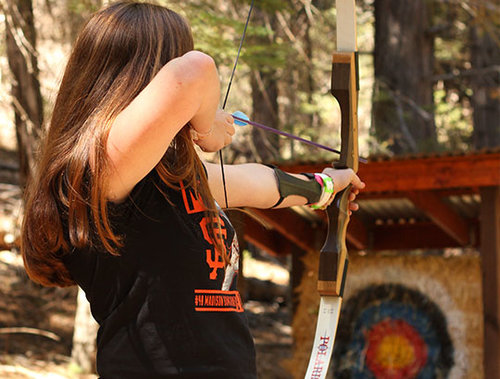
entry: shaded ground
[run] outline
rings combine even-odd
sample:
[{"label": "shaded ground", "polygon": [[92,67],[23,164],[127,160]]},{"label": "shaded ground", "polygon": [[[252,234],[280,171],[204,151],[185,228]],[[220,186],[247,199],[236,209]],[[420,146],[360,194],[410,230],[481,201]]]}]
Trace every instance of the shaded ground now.
[{"label": "shaded ground", "polygon": [[285,308],[281,308],[276,304],[261,303],[253,301],[248,301],[245,306],[253,336],[256,344],[258,377],[262,379],[284,379],[291,378],[291,375],[280,366],[279,362],[284,359],[291,358],[291,328],[289,324],[289,311]]},{"label": "shaded ground", "polygon": [[[76,288],[67,289],[43,288],[34,284],[27,279],[22,268],[22,262],[18,254],[8,251],[1,251],[0,257],[0,378],[44,378],[43,374],[57,373],[63,377],[69,377],[69,357],[71,349],[71,344],[74,313],[76,308]],[[37,331],[41,334],[46,330],[56,334],[50,338],[43,335],[36,335]],[[19,327],[28,328],[28,333],[14,329]],[[55,378],[59,376],[49,376]]]}]

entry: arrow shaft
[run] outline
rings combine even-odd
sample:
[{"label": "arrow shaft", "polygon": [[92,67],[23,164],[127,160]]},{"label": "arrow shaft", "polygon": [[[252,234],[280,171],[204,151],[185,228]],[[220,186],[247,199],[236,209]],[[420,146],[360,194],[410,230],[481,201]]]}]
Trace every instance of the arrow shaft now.
[{"label": "arrow shaft", "polygon": [[[270,132],[290,138],[304,143],[318,148],[338,154],[340,154],[340,151],[332,148],[303,138],[287,132],[282,131],[278,129],[273,128],[266,125],[251,121],[245,118],[241,118],[232,114],[233,118],[245,124],[249,124],[251,125]],[[362,163],[368,163],[366,158],[359,157],[359,161]]]},{"label": "arrow shaft", "polygon": [[267,131],[287,137],[304,143],[321,149],[340,154],[340,151],[318,143],[314,142],[292,134],[287,132],[282,131],[268,126],[263,124],[241,118],[233,115],[233,118],[237,120],[251,125]]}]

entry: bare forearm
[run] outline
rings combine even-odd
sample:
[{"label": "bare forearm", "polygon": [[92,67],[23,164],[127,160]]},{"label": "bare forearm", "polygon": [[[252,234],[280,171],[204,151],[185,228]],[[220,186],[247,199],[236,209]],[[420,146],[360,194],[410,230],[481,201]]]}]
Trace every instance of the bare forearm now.
[{"label": "bare forearm", "polygon": [[[251,164],[231,165],[224,165],[224,171],[226,182],[226,187],[229,207],[240,207],[271,208],[276,204],[280,197],[277,181],[273,169],[261,164],[249,163]],[[208,163],[206,163],[210,187],[212,193],[216,200],[221,206],[225,207],[224,188],[222,178],[220,165]],[[306,198],[301,196],[289,196],[278,206],[279,208],[306,204]],[[304,180],[308,180],[305,176],[297,174],[295,176]]]}]

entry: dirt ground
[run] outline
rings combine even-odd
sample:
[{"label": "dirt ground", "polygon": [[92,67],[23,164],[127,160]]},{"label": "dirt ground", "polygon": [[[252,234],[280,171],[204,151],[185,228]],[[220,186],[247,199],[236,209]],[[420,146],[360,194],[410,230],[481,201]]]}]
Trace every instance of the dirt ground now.
[{"label": "dirt ground", "polygon": [[[89,379],[97,376],[79,374],[78,369],[70,360],[74,315],[76,307],[76,288],[65,289],[40,287],[29,281],[24,273],[20,256],[14,251],[0,251],[0,378],[72,378]],[[259,378],[268,379],[285,379],[291,376],[276,363],[291,355],[291,333],[288,308],[275,302],[266,302],[250,300],[245,303],[248,318],[256,343]],[[256,262],[255,270],[269,273],[276,269],[274,265],[266,262]],[[248,263],[246,271],[252,271],[252,265]],[[47,336],[41,334],[46,332],[52,333]]]}]

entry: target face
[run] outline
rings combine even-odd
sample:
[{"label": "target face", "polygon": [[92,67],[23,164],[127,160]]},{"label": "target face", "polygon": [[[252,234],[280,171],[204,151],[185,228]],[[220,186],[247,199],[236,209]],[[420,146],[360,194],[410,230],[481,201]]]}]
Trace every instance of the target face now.
[{"label": "target face", "polygon": [[453,364],[451,341],[446,329],[446,322],[442,313],[434,303],[418,292],[399,285],[385,285],[363,290],[346,302],[339,326],[333,361],[336,378],[362,378],[393,379],[445,377]]}]

